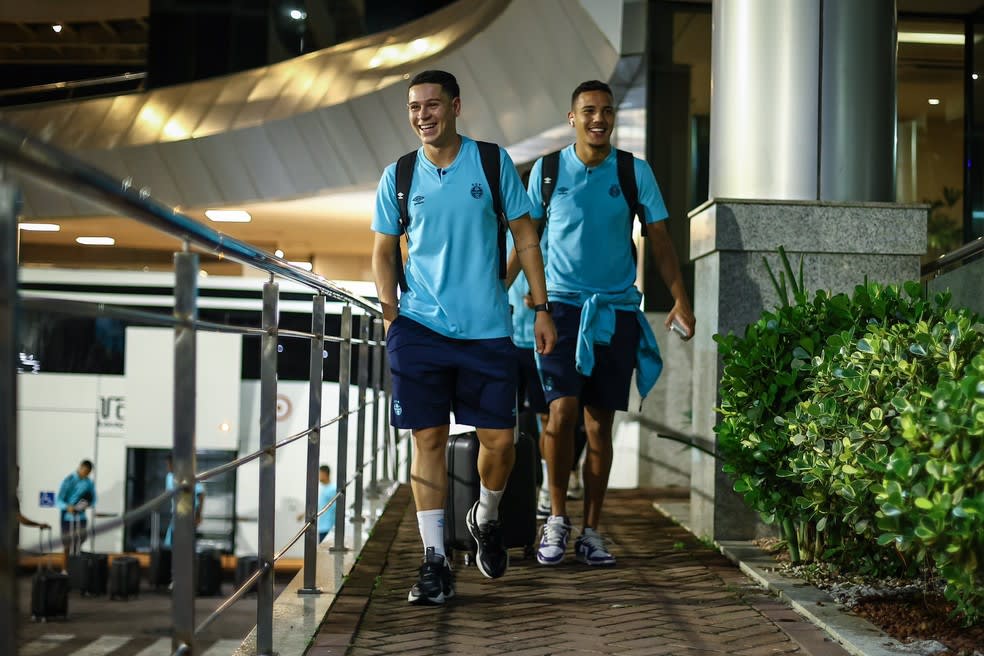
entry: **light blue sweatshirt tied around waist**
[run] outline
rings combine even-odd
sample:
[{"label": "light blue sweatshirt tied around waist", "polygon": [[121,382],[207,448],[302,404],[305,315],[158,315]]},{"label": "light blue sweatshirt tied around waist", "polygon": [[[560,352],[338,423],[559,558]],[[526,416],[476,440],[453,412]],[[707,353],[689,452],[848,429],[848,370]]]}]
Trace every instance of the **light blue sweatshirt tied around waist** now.
[{"label": "light blue sweatshirt tied around waist", "polygon": [[595,363],[594,344],[610,344],[615,329],[615,311],[629,311],[635,313],[640,327],[640,337],[636,357],[636,385],[641,398],[645,398],[661,375],[663,363],[655,336],[641,308],[642,293],[633,285],[621,293],[581,293],[553,292],[549,294],[549,301],[580,306],[582,310],[576,348],[576,368],[582,375],[590,376]]}]

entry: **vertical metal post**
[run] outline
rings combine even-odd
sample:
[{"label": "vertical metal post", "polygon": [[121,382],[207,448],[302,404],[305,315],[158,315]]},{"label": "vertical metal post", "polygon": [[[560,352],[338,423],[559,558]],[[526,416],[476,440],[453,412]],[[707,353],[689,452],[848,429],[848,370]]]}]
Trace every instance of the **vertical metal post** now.
[{"label": "vertical metal post", "polygon": [[324,352],[325,312],[325,297],[321,294],[317,294],[313,297],[312,312],[312,338],[310,352],[309,401],[309,426],[310,432],[308,442],[306,478],[305,518],[313,523],[308,527],[304,540],[304,582],[297,594],[321,594],[321,589],[316,587],[316,569],[318,538],[318,520],[314,519],[318,509],[319,470],[320,462],[320,428],[321,422]]},{"label": "vertical metal post", "polygon": [[347,469],[347,452],[350,375],[351,360],[352,316],[351,306],[347,304],[342,309],[340,330],[339,359],[339,394],[338,413],[340,417],[337,427],[337,453],[336,468],[337,472],[336,485],[339,497],[336,503],[335,542],[332,551],[345,551],[345,535],[346,525],[345,516],[347,504],[346,497]]},{"label": "vertical metal post", "polygon": [[378,478],[380,441],[379,436],[379,419],[381,394],[382,342],[382,322],[375,318],[371,320],[373,341],[372,352],[372,378],[373,382],[372,407],[371,455],[374,460],[370,470],[370,478],[368,490],[368,497],[372,499],[378,498],[379,494]]},{"label": "vertical metal post", "polygon": [[5,464],[0,469],[0,653],[17,654],[18,617],[17,580],[18,554],[18,519],[15,512],[17,447],[16,400],[16,373],[18,362],[17,244],[18,234],[17,217],[19,202],[18,190],[13,184],[3,181],[3,171],[0,169],[0,335],[4,338],[0,346],[0,458]]},{"label": "vertical metal post", "polygon": [[[391,378],[387,356],[384,344],[382,352],[382,360],[381,371],[383,378],[383,388],[385,400],[382,408],[383,416],[383,438],[386,444],[383,454],[382,465],[384,480],[398,481],[397,469],[398,455],[398,445],[395,439],[391,439],[393,435],[390,418],[391,398]],[[390,451],[391,445],[394,450],[392,460],[392,471],[390,467]]]},{"label": "vertical metal post", "polygon": [[260,443],[260,449],[268,449],[259,459],[258,542],[258,555],[261,566],[267,565],[257,583],[257,610],[256,643],[258,656],[273,656],[274,553],[276,490],[276,455],[273,447],[276,441],[277,349],[278,305],[279,286],[272,279],[264,284],[263,295],[262,327],[265,332],[261,341]]},{"label": "vertical metal post", "polygon": [[369,357],[370,315],[363,313],[359,319],[359,335],[360,341],[358,353],[358,386],[359,390],[356,449],[356,459],[355,464],[357,473],[355,479],[353,522],[364,522],[364,477],[366,422],[366,392],[368,387],[369,369]]},{"label": "vertical metal post", "polygon": [[182,645],[188,645],[190,655],[196,653],[194,641],[195,617],[195,505],[196,438],[196,347],[197,335],[194,323],[197,319],[197,285],[199,277],[198,255],[189,251],[186,242],[185,251],[174,254],[175,274],[175,300],[174,315],[181,323],[175,326],[173,428],[173,473],[178,491],[174,504],[175,516],[173,521],[172,554],[173,587],[172,606],[173,626],[172,649],[176,650]]}]

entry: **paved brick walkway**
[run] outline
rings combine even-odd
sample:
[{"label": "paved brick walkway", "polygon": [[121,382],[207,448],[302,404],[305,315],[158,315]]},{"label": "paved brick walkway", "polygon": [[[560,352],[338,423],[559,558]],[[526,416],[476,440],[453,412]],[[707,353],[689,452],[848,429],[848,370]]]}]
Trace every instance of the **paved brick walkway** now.
[{"label": "paved brick walkway", "polygon": [[405,490],[401,490],[374,534],[366,551],[307,656],[378,656],[487,655],[532,656],[588,655],[655,656],[797,654],[815,656],[845,656],[846,652],[748,580],[722,556],[655,511],[651,505],[659,490],[614,491],[606,504],[607,523],[600,529],[612,542],[618,565],[615,569],[591,569],[572,560],[552,569],[515,557],[507,575],[498,581],[485,580],[476,569],[457,563],[457,597],[443,608],[410,607],[406,602],[407,591],[414,580],[421,556],[414,509]]}]

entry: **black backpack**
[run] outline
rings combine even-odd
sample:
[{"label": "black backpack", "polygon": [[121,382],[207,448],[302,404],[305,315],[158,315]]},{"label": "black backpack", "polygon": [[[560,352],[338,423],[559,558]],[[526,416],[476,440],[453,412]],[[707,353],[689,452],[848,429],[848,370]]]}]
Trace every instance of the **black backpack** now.
[{"label": "black backpack", "polygon": [[[638,199],[638,191],[634,169],[634,156],[629,152],[616,149],[617,173],[622,194],[633,217],[639,217],[642,237],[647,236],[647,225],[644,219],[644,210]],[[559,169],[560,151],[556,151],[542,157],[541,180],[540,188],[544,211],[548,207],[555,187]],[[546,213],[539,229],[541,235],[546,226]],[[635,255],[634,244],[633,245],[633,255]]]},{"label": "black backpack", "polygon": [[[495,214],[497,218],[498,230],[499,274],[500,279],[506,279],[506,234],[508,223],[505,217],[502,204],[500,180],[500,150],[498,145],[490,142],[476,141],[484,174],[490,189]],[[401,156],[397,161],[395,176],[395,183],[399,213],[400,234],[408,234],[410,219],[408,208],[408,199],[417,157],[416,150]],[[401,291],[406,292],[407,287],[400,243],[398,239],[396,247],[396,258],[399,284]]]}]

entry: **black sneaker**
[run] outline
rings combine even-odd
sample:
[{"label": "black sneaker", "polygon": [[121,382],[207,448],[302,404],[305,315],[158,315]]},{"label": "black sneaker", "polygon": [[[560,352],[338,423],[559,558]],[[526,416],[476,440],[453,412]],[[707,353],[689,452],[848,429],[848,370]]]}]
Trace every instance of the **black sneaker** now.
[{"label": "black sneaker", "polygon": [[509,558],[508,553],[503,544],[502,531],[500,522],[495,519],[481,525],[477,525],[476,514],[480,502],[476,502],[466,515],[466,523],[469,531],[476,543],[477,550],[476,563],[481,573],[488,578],[494,579],[503,576],[509,564]]},{"label": "black sneaker", "polygon": [[430,547],[426,551],[424,561],[419,570],[418,582],[411,589],[408,596],[408,603],[419,605],[441,605],[448,599],[454,597],[454,578],[449,564],[444,556],[435,553],[434,548]]}]

